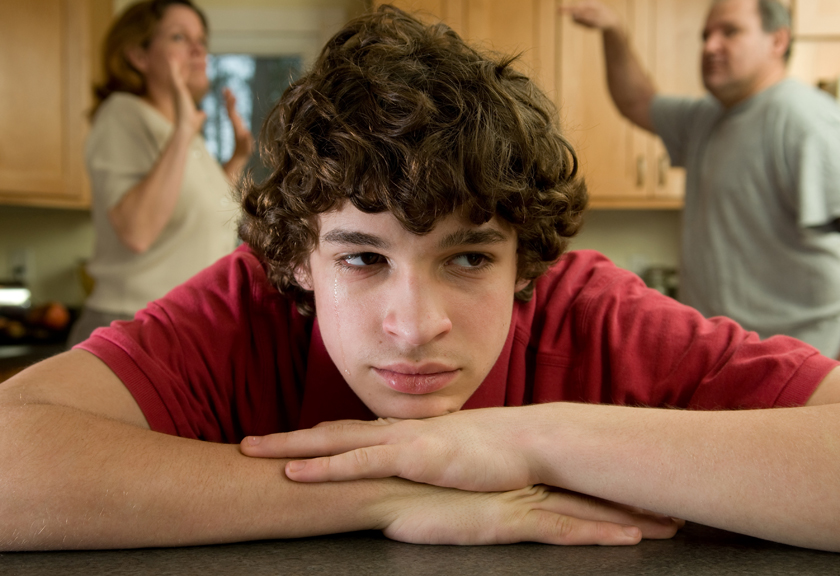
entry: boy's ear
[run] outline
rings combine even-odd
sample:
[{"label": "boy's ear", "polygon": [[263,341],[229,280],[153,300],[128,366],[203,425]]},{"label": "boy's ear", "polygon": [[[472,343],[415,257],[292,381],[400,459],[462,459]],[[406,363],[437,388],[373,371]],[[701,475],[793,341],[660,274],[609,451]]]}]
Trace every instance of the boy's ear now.
[{"label": "boy's ear", "polygon": [[516,283],[515,288],[515,293],[517,293],[522,290],[524,289],[530,284],[531,280],[523,279],[521,279]]},{"label": "boy's ear", "polygon": [[305,290],[310,291],[314,291],[312,283],[310,274],[306,266],[297,266],[294,270],[294,276],[299,286]]}]

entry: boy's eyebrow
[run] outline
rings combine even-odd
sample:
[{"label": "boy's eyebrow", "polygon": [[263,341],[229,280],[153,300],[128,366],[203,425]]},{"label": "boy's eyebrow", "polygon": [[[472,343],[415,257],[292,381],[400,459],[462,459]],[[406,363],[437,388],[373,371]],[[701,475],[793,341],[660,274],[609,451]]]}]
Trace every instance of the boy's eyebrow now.
[{"label": "boy's eyebrow", "polygon": [[439,245],[440,249],[447,249],[459,246],[470,245],[491,244],[505,242],[508,237],[496,229],[461,229],[448,235],[442,239]]},{"label": "boy's eyebrow", "polygon": [[389,247],[389,243],[380,237],[362,232],[346,230],[339,228],[328,231],[323,237],[324,242],[339,244],[345,244],[363,246],[367,246],[384,249]]},{"label": "boy's eyebrow", "polygon": [[[444,237],[439,244],[440,249],[449,249],[455,247],[469,245],[491,244],[504,242],[508,239],[503,233],[495,229],[460,229]],[[323,235],[323,242],[337,244],[363,246],[384,249],[389,248],[390,244],[381,237],[363,232],[336,228]]]}]

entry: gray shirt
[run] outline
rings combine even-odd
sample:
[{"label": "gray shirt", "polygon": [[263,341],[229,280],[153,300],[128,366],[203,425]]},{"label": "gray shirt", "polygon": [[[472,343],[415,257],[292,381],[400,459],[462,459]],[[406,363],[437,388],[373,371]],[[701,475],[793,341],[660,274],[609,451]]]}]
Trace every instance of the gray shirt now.
[{"label": "gray shirt", "polygon": [[681,256],[681,299],[707,316],[726,315],[765,338],[775,334],[789,334],[813,345],[826,355],[835,356],[840,348],[840,234],[833,232],[829,224],[840,215],[840,107],[826,95],[795,80],[785,80],[726,111],[712,96],[697,100],[656,96],[651,107],[652,120],[671,157],[672,164],[685,167],[687,173]]}]

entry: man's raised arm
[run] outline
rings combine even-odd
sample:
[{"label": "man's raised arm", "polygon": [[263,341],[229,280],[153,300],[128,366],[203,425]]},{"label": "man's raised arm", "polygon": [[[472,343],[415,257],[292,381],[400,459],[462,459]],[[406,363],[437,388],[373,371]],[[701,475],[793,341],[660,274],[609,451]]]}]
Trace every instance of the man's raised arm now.
[{"label": "man's raised arm", "polygon": [[656,93],[656,88],[642,67],[631,47],[626,33],[617,15],[607,6],[596,0],[587,0],[561,7],[561,12],[569,14],[575,23],[602,31],[608,88],[611,96],[620,113],[636,125],[653,133],[654,128],[650,115],[650,104]]},{"label": "man's raised arm", "polygon": [[643,537],[671,537],[677,527],[658,524],[656,519],[607,503],[593,503],[540,487],[495,494],[479,494],[390,479],[315,485],[290,483],[282,472],[285,461],[246,458],[236,446],[186,439],[150,431],[137,404],[115,374],[94,356],[78,349],[37,364],[0,386],[0,550],[14,550],[176,546],[304,536],[364,529],[381,529],[388,537],[411,542],[476,544],[528,540],[555,543],[633,544]]}]

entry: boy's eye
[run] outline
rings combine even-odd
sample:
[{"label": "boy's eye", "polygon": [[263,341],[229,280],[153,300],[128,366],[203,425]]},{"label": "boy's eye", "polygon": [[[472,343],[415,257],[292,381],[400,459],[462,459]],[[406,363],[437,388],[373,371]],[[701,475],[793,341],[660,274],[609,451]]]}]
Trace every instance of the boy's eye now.
[{"label": "boy's eye", "polygon": [[367,252],[363,253],[353,254],[346,256],[342,259],[346,265],[356,267],[363,267],[381,263],[385,260],[381,254]]},{"label": "boy's eye", "polygon": [[481,266],[487,262],[487,258],[485,255],[477,253],[467,253],[456,256],[452,260],[452,262],[457,265],[466,268],[476,268]]}]

